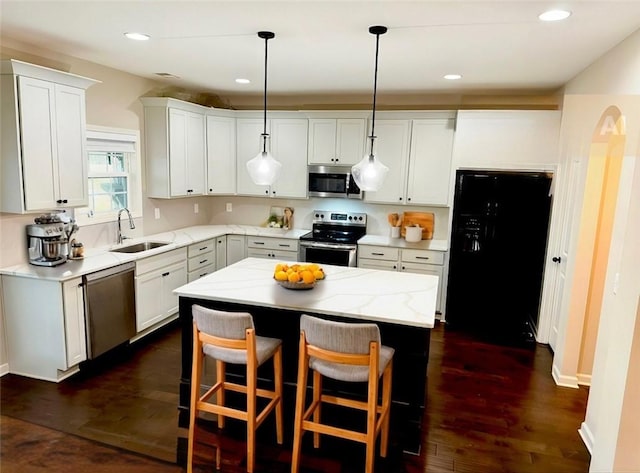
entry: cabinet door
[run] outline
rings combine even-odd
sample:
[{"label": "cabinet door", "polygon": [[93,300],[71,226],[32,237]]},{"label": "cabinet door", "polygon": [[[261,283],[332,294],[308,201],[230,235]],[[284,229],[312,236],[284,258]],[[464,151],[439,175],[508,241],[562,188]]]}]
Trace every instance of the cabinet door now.
[{"label": "cabinet door", "polygon": [[159,271],[153,271],[136,277],[136,328],[138,333],[164,318],[164,303],[162,295],[163,285],[163,272]]},{"label": "cabinet door", "polygon": [[86,139],[85,94],[84,90],[69,86],[55,85],[55,98],[57,149],[56,154],[59,179],[58,183],[59,187],[57,202],[59,206],[68,207],[88,206],[88,182],[86,150]]},{"label": "cabinet door", "polygon": [[[254,184],[250,177],[246,167],[246,163],[257,155],[262,149],[263,142],[262,138],[263,128],[263,121],[260,119],[237,119],[236,126],[237,192],[242,195],[267,196],[270,194],[269,186],[263,186]],[[268,147],[270,142],[267,142]]]},{"label": "cabinet door", "polygon": [[272,144],[271,149],[273,155],[283,166],[279,179],[271,186],[271,197],[292,198],[305,198],[307,193],[307,161],[308,119],[271,119]]},{"label": "cabinet door", "polygon": [[376,122],[375,133],[377,137],[374,148],[377,158],[389,168],[387,175],[381,189],[375,192],[365,192],[365,200],[370,202],[393,203],[399,204],[404,202],[405,188],[406,183],[409,152],[410,120],[380,120]]},{"label": "cabinet door", "polygon": [[84,300],[82,282],[81,277],[67,281],[62,284],[64,313],[65,339],[67,368],[76,365],[82,361],[86,360],[87,353],[86,348],[85,321]]},{"label": "cabinet door", "polygon": [[54,107],[55,93],[54,84],[44,81],[21,76],[18,78],[19,102],[22,154],[22,168],[25,198],[25,210],[30,211],[55,208],[57,204],[58,169],[55,154],[57,147],[55,132],[55,111]]},{"label": "cabinet door", "polygon": [[227,236],[221,236],[216,239],[216,250],[215,248],[216,256],[216,270],[226,267],[227,263]]},{"label": "cabinet door", "polygon": [[186,165],[186,191],[187,195],[203,195],[205,192],[205,182],[206,178],[205,171],[205,124],[203,115],[191,112],[187,112],[187,118]]},{"label": "cabinet door", "polygon": [[170,183],[170,196],[187,196],[187,111],[169,108],[169,161]]},{"label": "cabinet door", "polygon": [[246,246],[246,239],[244,235],[227,235],[226,250],[227,248],[226,259],[226,265],[230,265],[245,258],[247,249]]},{"label": "cabinet door", "polygon": [[384,270],[397,271],[398,267],[397,261],[392,261],[372,259],[358,259],[358,266],[359,268]]},{"label": "cabinet door", "polygon": [[449,205],[449,191],[451,176],[452,154],[454,130],[454,119],[426,119],[424,120],[413,120],[411,142],[411,151],[407,190],[407,204]]},{"label": "cabinet door", "polygon": [[336,164],[336,129],[337,123],[336,119],[309,119],[308,160],[308,164],[325,164],[329,165]]},{"label": "cabinet door", "polygon": [[179,287],[187,283],[187,266],[186,262],[180,262],[164,269],[161,276],[162,278],[162,287],[161,291],[163,303],[162,312],[165,318],[177,312],[178,310],[178,296],[172,292]]},{"label": "cabinet door", "polygon": [[442,313],[442,308],[441,303],[442,299],[443,275],[443,266],[412,263],[408,263],[402,262],[400,268],[401,271],[412,273],[438,276],[439,280],[438,283],[438,288],[436,302],[436,311]]},{"label": "cabinet door", "polygon": [[207,130],[207,190],[208,194],[234,194],[236,190],[236,119],[227,117],[219,117],[207,116],[206,120]]},{"label": "cabinet door", "polygon": [[336,126],[336,164],[343,165],[352,165],[357,163],[363,158],[365,151],[366,132],[366,119],[337,119]]}]

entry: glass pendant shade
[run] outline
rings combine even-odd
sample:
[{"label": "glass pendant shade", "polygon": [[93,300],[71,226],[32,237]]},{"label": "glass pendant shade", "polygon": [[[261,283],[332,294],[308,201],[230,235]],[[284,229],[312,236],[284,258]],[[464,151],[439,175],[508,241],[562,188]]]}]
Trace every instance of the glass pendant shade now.
[{"label": "glass pendant shade", "polygon": [[282,164],[275,159],[268,151],[261,151],[257,156],[247,162],[246,164],[248,172],[253,182],[257,185],[271,185],[276,181],[279,176]]},{"label": "glass pendant shade", "polygon": [[381,187],[389,170],[390,169],[372,154],[368,155],[365,155],[362,160],[352,167],[352,175],[359,188],[363,191],[378,191]]}]

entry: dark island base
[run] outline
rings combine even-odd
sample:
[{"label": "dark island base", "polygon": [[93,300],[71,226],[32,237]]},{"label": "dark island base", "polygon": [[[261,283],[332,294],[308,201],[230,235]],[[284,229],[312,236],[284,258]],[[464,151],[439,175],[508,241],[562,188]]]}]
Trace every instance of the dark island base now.
[{"label": "dark island base", "polygon": [[[253,316],[257,334],[283,339],[284,415],[284,447],[290,450],[292,443],[298,356],[299,318],[303,312],[259,307],[240,304],[201,300],[180,297],[180,318],[182,329],[182,374],[180,384],[177,456],[178,464],[184,465],[186,461],[192,352],[192,324],[191,305],[196,304],[221,310],[250,312]],[[395,348],[390,435],[389,458],[399,457],[404,452],[419,454],[421,441],[421,426],[426,400],[427,365],[429,351],[430,329],[383,323],[379,324],[383,344]],[[366,398],[366,383],[340,383],[326,378],[322,384],[325,391],[339,390],[362,398]],[[356,411],[336,408],[335,418],[338,423],[346,422],[345,426],[360,426],[364,421]],[[274,425],[270,416],[258,430],[259,441],[276,445]],[[258,369],[259,383],[272,387],[273,372],[272,363],[266,363]],[[246,436],[244,423],[230,421],[224,430],[232,437],[241,438]],[[228,365],[228,378],[236,377],[240,382],[244,382],[244,365]],[[365,448],[356,442],[348,442],[345,447],[335,447],[335,452],[347,447],[349,454]],[[325,318],[345,321],[349,319],[305,312]],[[328,447],[335,441],[325,435],[322,442]],[[229,392],[228,400],[242,406],[243,400],[240,396],[235,402]],[[304,447],[305,454],[314,455],[314,449]],[[325,409],[322,414],[331,415],[331,409]],[[343,441],[335,438],[336,443],[344,445]],[[306,433],[305,439],[312,436]]]}]

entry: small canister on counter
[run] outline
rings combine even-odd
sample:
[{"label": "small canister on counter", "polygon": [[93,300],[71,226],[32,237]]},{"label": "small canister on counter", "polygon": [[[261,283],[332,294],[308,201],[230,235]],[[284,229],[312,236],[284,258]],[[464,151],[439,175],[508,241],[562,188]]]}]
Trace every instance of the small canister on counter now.
[{"label": "small canister on counter", "polygon": [[82,243],[80,242],[76,242],[74,239],[71,243],[71,252],[70,257],[73,259],[79,259],[84,257],[84,247]]}]

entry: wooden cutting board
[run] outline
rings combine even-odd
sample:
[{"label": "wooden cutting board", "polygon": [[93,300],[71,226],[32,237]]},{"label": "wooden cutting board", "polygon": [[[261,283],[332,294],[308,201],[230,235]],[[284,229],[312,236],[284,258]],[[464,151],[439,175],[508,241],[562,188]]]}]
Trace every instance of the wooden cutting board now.
[{"label": "wooden cutting board", "polygon": [[433,239],[434,223],[434,213],[418,212],[405,212],[402,214],[401,235],[404,237],[406,233],[405,227],[417,224],[422,228],[422,239]]}]

